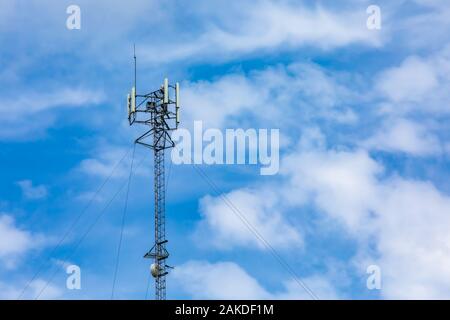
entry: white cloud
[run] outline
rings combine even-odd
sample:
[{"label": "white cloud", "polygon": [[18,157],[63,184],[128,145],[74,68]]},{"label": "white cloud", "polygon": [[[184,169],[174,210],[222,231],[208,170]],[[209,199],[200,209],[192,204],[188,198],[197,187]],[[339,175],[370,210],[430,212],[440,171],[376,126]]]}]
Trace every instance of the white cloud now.
[{"label": "white cloud", "polygon": [[373,150],[381,150],[391,152],[400,152],[416,156],[431,156],[440,154],[442,151],[439,141],[434,135],[428,132],[426,126],[415,122],[404,119],[398,119],[394,121],[389,121],[372,137],[361,144],[364,146]]},{"label": "white cloud", "polygon": [[[381,43],[380,34],[371,32],[365,28],[365,21],[367,17],[364,10],[343,11],[331,10],[320,6],[308,7],[303,4],[269,1],[260,1],[248,3],[241,3],[237,6],[226,2],[214,3],[195,14],[202,23],[203,29],[187,36],[188,40],[175,45],[163,46],[164,55],[157,54],[152,48],[146,48],[139,53],[145,60],[153,62],[170,61],[187,58],[195,59],[213,56],[215,60],[265,50],[269,51],[282,48],[296,48],[307,45],[312,45],[322,49],[332,49],[358,43],[374,46]],[[212,15],[212,11],[219,12]],[[218,7],[223,7],[221,11]]]},{"label": "white cloud", "polygon": [[377,223],[377,248],[379,255],[377,262],[382,271],[382,294],[385,298],[394,299],[448,299],[450,295],[450,235],[447,228],[450,223],[450,197],[441,193],[431,183],[395,178],[380,186],[382,190],[382,195],[374,209],[379,216]]},{"label": "white cloud", "polygon": [[326,212],[331,216],[352,227],[359,226],[369,218],[368,208],[377,200],[376,176],[382,172],[382,167],[375,162],[364,150],[353,151],[344,151],[322,150],[320,151],[310,151],[295,153],[287,157],[282,166],[282,173],[290,180],[285,189],[291,191],[285,195],[292,204],[302,205],[308,201],[312,201],[318,208]]},{"label": "white cloud", "polygon": [[189,294],[194,299],[269,299],[270,295],[261,285],[244,270],[237,265],[231,262],[221,262],[213,264],[207,262],[191,261],[174,269],[172,274],[175,281],[180,284],[181,289]]},{"label": "white cloud", "polygon": [[38,199],[42,199],[46,197],[48,193],[46,186],[42,185],[40,185],[34,186],[31,180],[22,180],[15,183],[21,188],[21,189],[23,196],[27,199],[35,200]]},{"label": "white cloud", "polygon": [[435,88],[438,84],[437,76],[432,66],[425,61],[417,57],[408,57],[399,67],[395,67],[387,70],[382,73],[377,81],[377,85],[378,89],[394,102],[400,102],[404,101],[411,102],[415,102],[420,101]]},{"label": "white cloud", "polygon": [[[261,284],[238,265],[232,262],[220,262],[212,263],[201,261],[190,261],[174,269],[172,275],[174,280],[183,292],[187,293],[191,299],[242,299],[246,300],[255,299],[312,299],[297,282],[293,280],[284,282],[284,290],[277,292],[268,292]],[[337,299],[337,294],[330,283],[324,278],[314,276],[303,280],[306,284],[320,299]]]},{"label": "white cloud", "polygon": [[387,103],[380,111],[387,113],[401,114],[414,112],[427,115],[448,114],[450,111],[450,95],[446,89],[450,84],[450,45],[447,46],[433,54],[425,58],[414,56],[409,56],[398,66],[391,67],[381,72],[376,78],[376,85],[377,93],[379,93],[387,99]]},{"label": "white cloud", "polygon": [[[324,135],[317,128],[309,128],[299,143],[299,148],[282,162],[281,167],[285,182],[270,185],[271,194],[265,192],[269,185],[262,185],[257,188],[232,191],[228,195],[239,209],[251,219],[258,229],[268,234],[265,238],[272,244],[282,244],[292,248],[293,241],[285,241],[280,235],[287,236],[289,232],[277,230],[277,223],[271,223],[270,213],[282,217],[293,208],[308,208],[326,223],[339,224],[356,242],[358,250],[348,267],[355,266],[362,271],[360,276],[365,279],[365,270],[370,263],[380,265],[382,273],[382,297],[391,299],[450,298],[450,253],[450,238],[447,227],[450,223],[450,197],[439,191],[429,182],[411,180],[391,174],[386,176],[384,167],[370,156],[365,149],[349,150],[327,149]],[[256,247],[257,240],[222,202],[217,198],[206,197],[202,201],[203,224],[209,228],[208,238],[211,244],[219,247],[248,246]],[[295,283],[285,283],[285,293],[269,293],[263,287],[251,283],[251,295],[258,297],[290,297],[296,289]],[[238,281],[250,281],[241,270],[235,271],[236,266],[221,267],[217,269],[223,272],[225,279],[236,271],[243,279]],[[325,295],[333,296],[334,288],[320,277],[314,285],[321,288]],[[297,224],[287,224],[293,235],[298,234],[301,227]],[[222,297],[219,292],[207,291],[204,296]],[[205,285],[200,278],[191,280],[199,283],[199,287]],[[195,289],[186,290],[194,295]],[[193,285],[186,279],[188,288]],[[195,265],[201,270],[203,265]],[[268,231],[265,223],[271,227]]]},{"label": "white cloud", "polygon": [[302,238],[300,234],[286,219],[280,211],[280,205],[276,195],[272,191],[243,189],[244,190],[236,190],[224,195],[232,207],[237,209],[232,210],[224,201],[221,197],[215,197],[207,196],[201,199],[200,204],[200,208],[203,218],[199,225],[197,232],[203,238],[207,238],[209,245],[226,249],[236,246],[240,246],[264,249],[266,248],[262,240],[250,230],[246,226],[235,211],[244,217],[253,230],[256,230],[259,235],[272,246],[278,248],[289,248],[301,246],[302,242]]},{"label": "white cloud", "polygon": [[[313,292],[316,297],[322,300],[333,300],[341,298],[331,282],[327,278],[316,275],[313,276],[309,277],[302,280],[307,287]],[[305,290],[297,281],[292,279],[284,282],[284,291],[276,292],[273,296],[274,299],[289,300],[310,300],[312,297]]]},{"label": "white cloud", "polygon": [[80,107],[98,104],[104,99],[104,94],[101,92],[77,88],[62,88],[52,92],[40,93],[35,92],[29,93],[22,93],[21,95],[0,101],[0,114],[3,120],[12,120],[25,116],[23,115],[31,116],[37,113],[57,108]]},{"label": "white cloud", "polygon": [[101,92],[76,88],[64,88],[48,93],[43,93],[31,92],[18,94],[16,97],[2,97],[0,100],[0,139],[8,140],[21,139],[30,139],[42,134],[48,128],[52,126],[60,114],[57,112],[63,109],[85,107],[98,104],[104,100],[104,94]]},{"label": "white cloud", "polygon": [[[95,148],[92,153],[92,157],[82,160],[75,169],[75,172],[80,172],[88,176],[107,178],[107,177],[116,178],[127,177],[130,172],[131,163],[133,155],[133,149],[129,147],[127,148],[119,145],[107,144],[100,142]],[[133,171],[134,176],[138,175],[145,176],[149,175],[149,169],[145,166],[138,166],[146,154],[139,150],[139,145],[138,145],[134,154]],[[89,197],[89,193],[84,195],[79,195],[82,197]]]},{"label": "white cloud", "polygon": [[[429,52],[440,48],[450,40],[448,32],[446,32],[450,26],[450,9],[446,0],[411,0],[400,3],[398,2],[389,1],[390,5],[394,6],[394,14],[390,17],[393,21],[390,23],[391,33],[399,35],[392,38],[397,46],[403,50],[407,49],[413,52],[417,52],[424,51]],[[405,10],[409,6],[416,9],[414,13],[409,14],[405,14]],[[414,2],[420,5],[415,6]]]},{"label": "white cloud", "polygon": [[244,76],[235,74],[225,76],[213,82],[208,82],[202,81],[184,85],[181,94],[183,107],[187,109],[182,112],[188,116],[187,122],[192,122],[195,120],[203,120],[208,125],[215,127],[221,127],[226,119],[230,116],[238,114],[246,110],[256,110],[261,101],[265,99],[265,88],[258,88],[248,79]]},{"label": "white cloud", "polygon": [[288,158],[283,172],[290,181],[289,188],[296,197],[290,200],[303,199],[296,204],[300,206],[311,203],[333,221],[340,221],[342,225],[353,237],[358,245],[359,253],[353,260],[364,271],[368,264],[376,263],[382,269],[382,296],[390,299],[443,298],[450,298],[450,271],[450,237],[447,228],[450,222],[450,197],[437,190],[430,182],[416,181],[394,176],[382,178],[383,167],[374,160],[364,151],[336,151],[320,149],[315,150],[299,151]]},{"label": "white cloud", "polygon": [[25,283],[16,284],[7,283],[0,281],[0,299],[7,300],[15,300],[19,298],[31,300],[32,299],[36,299],[39,294],[44,287],[47,286],[44,292],[39,296],[39,300],[47,300],[60,298],[62,295],[62,290],[54,285],[49,284],[47,285],[47,281],[40,279],[35,279],[29,284],[28,288],[22,296],[22,290],[26,287]]},{"label": "white cloud", "polygon": [[3,123],[0,119],[1,124],[0,127],[0,140],[4,140],[8,141],[15,140],[30,140],[40,138],[44,136],[46,129],[53,126],[56,118],[54,114],[41,114],[37,113],[31,118],[19,118],[12,120],[4,119]]},{"label": "white cloud", "polygon": [[326,147],[326,138],[322,131],[317,127],[307,127],[302,130],[302,133],[298,143],[298,148],[305,151],[310,150],[324,150]]},{"label": "white cloud", "polygon": [[131,151],[118,146],[108,145],[98,145],[95,151],[92,158],[88,158],[81,161],[76,170],[88,175],[104,177],[105,178],[111,175],[114,178],[127,176],[129,174],[131,157]]},{"label": "white cloud", "polygon": [[[374,131],[371,137],[358,144],[373,150],[404,153],[413,156],[428,157],[442,155],[445,151],[445,144],[441,141],[447,136],[445,124],[445,120],[450,113],[450,94],[446,88],[450,85],[450,46],[449,45],[425,57],[413,56],[406,57],[399,65],[385,70],[375,77],[376,95],[370,98],[378,109],[377,113],[382,116],[380,126],[371,126]],[[377,106],[376,101],[381,98],[382,99]]]},{"label": "white cloud", "polygon": [[33,234],[28,231],[19,228],[15,225],[15,221],[11,216],[1,212],[0,217],[0,260],[3,261],[5,267],[9,269],[15,266],[19,258],[21,257],[30,250],[41,247],[45,242],[43,236]]},{"label": "white cloud", "polygon": [[273,127],[274,123],[292,129],[298,129],[299,121],[307,121],[313,118],[319,118],[338,123],[355,123],[359,118],[348,105],[349,101],[355,103],[362,97],[344,85],[349,81],[353,81],[352,77],[348,75],[332,74],[314,64],[304,63],[306,64],[292,64],[286,67],[271,67],[247,74],[239,73],[230,74],[210,82],[204,81],[183,84],[182,99],[183,115],[187,115],[183,121],[184,125],[190,124],[195,120],[203,120],[206,126],[220,128],[226,124],[233,124],[251,116],[252,125],[268,126]]}]

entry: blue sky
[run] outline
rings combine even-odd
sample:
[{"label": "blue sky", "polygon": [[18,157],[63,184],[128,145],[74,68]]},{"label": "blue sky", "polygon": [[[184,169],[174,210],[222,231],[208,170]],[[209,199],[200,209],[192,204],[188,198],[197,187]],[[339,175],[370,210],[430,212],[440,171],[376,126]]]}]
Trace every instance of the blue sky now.
[{"label": "blue sky", "polygon": [[[202,120],[206,128],[257,128],[280,129],[280,173],[272,176],[261,176],[257,165],[202,166],[203,170],[320,299],[345,299],[450,298],[450,189],[449,185],[450,43],[450,10],[445,0],[361,1],[195,1],[97,1],[1,0],[0,11],[0,299],[16,299],[37,272],[22,298],[35,299],[46,285],[40,299],[110,299],[125,195],[133,141],[144,128],[128,126],[125,98],[133,83],[133,43],[137,44],[138,68],[138,90],[155,90],[165,76],[182,84],[182,126],[191,130],[195,120]],[[168,298],[276,298],[309,299],[308,294],[245,227],[190,165],[172,165],[167,198],[167,230],[171,263],[175,268],[168,278]],[[152,154],[148,149],[137,147],[115,293],[117,299],[145,299],[150,263],[141,257],[153,245]],[[82,271],[82,290],[66,290],[66,265],[77,264]],[[67,7],[73,3],[81,8],[81,30],[66,29]],[[380,6],[382,19],[381,30],[368,30],[366,8],[373,4]],[[367,268],[371,264],[381,268],[382,290],[367,290]],[[117,169],[57,250],[53,250],[116,165]],[[121,190],[109,207],[102,211],[117,190]],[[147,296],[153,297],[153,282]]]}]

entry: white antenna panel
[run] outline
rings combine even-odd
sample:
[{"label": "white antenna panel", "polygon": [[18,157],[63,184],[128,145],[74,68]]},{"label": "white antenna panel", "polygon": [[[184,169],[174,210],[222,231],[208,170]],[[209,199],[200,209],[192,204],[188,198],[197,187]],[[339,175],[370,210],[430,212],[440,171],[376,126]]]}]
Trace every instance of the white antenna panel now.
[{"label": "white antenna panel", "polygon": [[180,122],[179,115],[179,106],[180,108],[179,99],[179,95],[180,91],[179,84],[177,81],[175,89],[176,93],[176,120],[177,126]]},{"label": "white antenna panel", "polygon": [[168,84],[168,80],[166,77],[164,80],[164,89],[163,87],[164,93],[164,102],[166,105],[169,101],[169,95]]},{"label": "white antenna panel", "polygon": [[135,87],[133,87],[131,93],[131,113],[134,113],[136,110],[136,91]]}]

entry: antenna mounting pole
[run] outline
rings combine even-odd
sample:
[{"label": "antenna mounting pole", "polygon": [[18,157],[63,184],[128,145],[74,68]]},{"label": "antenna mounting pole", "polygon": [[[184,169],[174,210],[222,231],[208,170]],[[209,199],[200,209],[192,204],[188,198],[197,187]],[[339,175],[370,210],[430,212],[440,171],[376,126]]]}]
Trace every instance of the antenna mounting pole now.
[{"label": "antenna mounting pole", "polygon": [[137,89],[137,65],[136,50],[136,46],[134,43],[134,85],[136,91]]}]

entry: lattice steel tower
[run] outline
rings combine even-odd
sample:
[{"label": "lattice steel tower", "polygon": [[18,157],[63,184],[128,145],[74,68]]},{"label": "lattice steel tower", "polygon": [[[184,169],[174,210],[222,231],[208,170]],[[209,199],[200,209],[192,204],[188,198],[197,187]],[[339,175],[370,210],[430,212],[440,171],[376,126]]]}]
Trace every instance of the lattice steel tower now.
[{"label": "lattice steel tower", "polygon": [[143,257],[152,259],[154,261],[150,268],[150,272],[155,279],[155,300],[165,300],[166,296],[166,276],[170,267],[166,263],[166,259],[170,256],[166,247],[167,241],[165,231],[165,150],[175,146],[169,132],[178,128],[179,120],[179,84],[170,86],[167,77],[160,89],[146,94],[140,95],[136,93],[136,79],[135,84],[128,96],[128,118],[130,125],[137,123],[149,126],[151,128],[134,141],[152,149],[154,153],[154,217],[155,223],[154,227],[155,237],[155,242],[152,248]]}]

